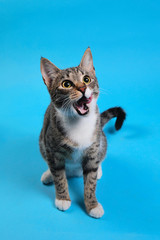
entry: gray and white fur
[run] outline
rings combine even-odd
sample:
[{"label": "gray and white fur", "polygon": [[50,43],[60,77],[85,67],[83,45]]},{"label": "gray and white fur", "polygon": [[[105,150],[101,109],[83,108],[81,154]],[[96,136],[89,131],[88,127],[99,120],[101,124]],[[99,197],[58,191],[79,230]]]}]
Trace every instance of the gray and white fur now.
[{"label": "gray and white fur", "polygon": [[41,58],[41,71],[44,82],[48,89],[51,98],[51,102],[45,114],[44,121],[39,140],[40,150],[43,157],[48,165],[48,170],[42,174],[41,180],[44,184],[48,184],[54,182],[56,192],[55,205],[60,210],[66,210],[71,206],[71,202],[68,189],[67,177],[83,176],[84,180],[84,200],[87,212],[91,217],[100,218],[104,213],[102,205],[97,201],[95,193],[97,180],[102,176],[101,162],[104,160],[106,154],[107,144],[106,138],[102,128],[112,117],[117,117],[115,126],[117,130],[120,129],[125,118],[125,113],[122,108],[118,107],[112,108],[100,114],[97,105],[97,100],[99,93],[99,88],[97,79],[95,73],[90,47],[85,52],[79,66],[62,70],[61,70],[48,60],[44,58]]}]

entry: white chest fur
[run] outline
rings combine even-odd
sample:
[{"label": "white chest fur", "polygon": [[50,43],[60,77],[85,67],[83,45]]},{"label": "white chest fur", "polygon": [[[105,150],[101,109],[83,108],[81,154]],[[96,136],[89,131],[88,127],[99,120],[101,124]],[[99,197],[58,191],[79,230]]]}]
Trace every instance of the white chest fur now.
[{"label": "white chest fur", "polygon": [[81,117],[74,123],[70,124],[67,124],[66,128],[67,130],[68,137],[73,141],[77,143],[79,146],[79,148],[85,148],[91,145],[92,143],[93,134],[95,129],[96,121],[97,118],[95,113],[89,113],[87,116]]}]

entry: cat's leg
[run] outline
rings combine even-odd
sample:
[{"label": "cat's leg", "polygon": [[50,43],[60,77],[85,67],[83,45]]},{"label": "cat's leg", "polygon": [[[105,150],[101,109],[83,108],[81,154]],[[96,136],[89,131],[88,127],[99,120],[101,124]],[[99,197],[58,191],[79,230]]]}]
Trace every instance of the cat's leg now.
[{"label": "cat's leg", "polygon": [[102,205],[97,201],[95,193],[96,189],[97,178],[99,162],[100,162],[97,158],[97,152],[95,148],[94,150],[96,144],[94,144],[86,154],[84,157],[82,165],[83,169],[84,185],[84,198],[86,209],[89,215],[95,218],[99,218],[103,216],[104,212]]},{"label": "cat's leg", "polygon": [[71,205],[71,202],[68,190],[68,185],[66,177],[65,168],[64,160],[60,160],[55,159],[54,161],[49,162],[49,166],[51,173],[53,177],[53,181],[55,186],[56,195],[55,204],[58,209],[64,211],[68,209]]},{"label": "cat's leg", "polygon": [[102,167],[103,166],[99,165],[97,174],[97,178],[98,180],[101,179],[102,175]]},{"label": "cat's leg", "polygon": [[46,185],[49,184],[53,183],[53,177],[50,171],[50,169],[49,169],[43,173],[41,177],[41,182]]},{"label": "cat's leg", "polygon": [[104,211],[102,206],[99,202],[98,204],[95,194],[97,178],[97,170],[99,169],[91,169],[90,172],[84,172],[84,196],[86,209],[88,213],[91,217],[98,218],[102,217],[104,213]]}]

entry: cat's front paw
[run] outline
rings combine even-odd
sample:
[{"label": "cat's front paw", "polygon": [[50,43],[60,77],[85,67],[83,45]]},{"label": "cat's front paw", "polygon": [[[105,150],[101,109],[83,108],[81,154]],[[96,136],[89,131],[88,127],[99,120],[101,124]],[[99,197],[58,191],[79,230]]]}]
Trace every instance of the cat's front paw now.
[{"label": "cat's front paw", "polygon": [[98,205],[94,208],[90,210],[89,215],[94,218],[100,218],[104,215],[104,211],[102,206],[99,202]]},{"label": "cat's front paw", "polygon": [[55,199],[55,204],[58,209],[62,211],[64,211],[68,209],[69,209],[69,208],[71,205],[71,201],[67,200],[63,200]]}]

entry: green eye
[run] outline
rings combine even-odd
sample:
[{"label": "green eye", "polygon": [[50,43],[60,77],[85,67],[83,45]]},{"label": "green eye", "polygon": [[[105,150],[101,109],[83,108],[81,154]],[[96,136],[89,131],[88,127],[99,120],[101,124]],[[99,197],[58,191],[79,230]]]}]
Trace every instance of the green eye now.
[{"label": "green eye", "polygon": [[66,80],[62,82],[62,87],[65,88],[71,88],[73,84],[72,83],[71,81],[67,80]]},{"label": "green eye", "polygon": [[84,76],[83,81],[86,85],[90,83],[91,81],[90,77],[88,76]]}]

